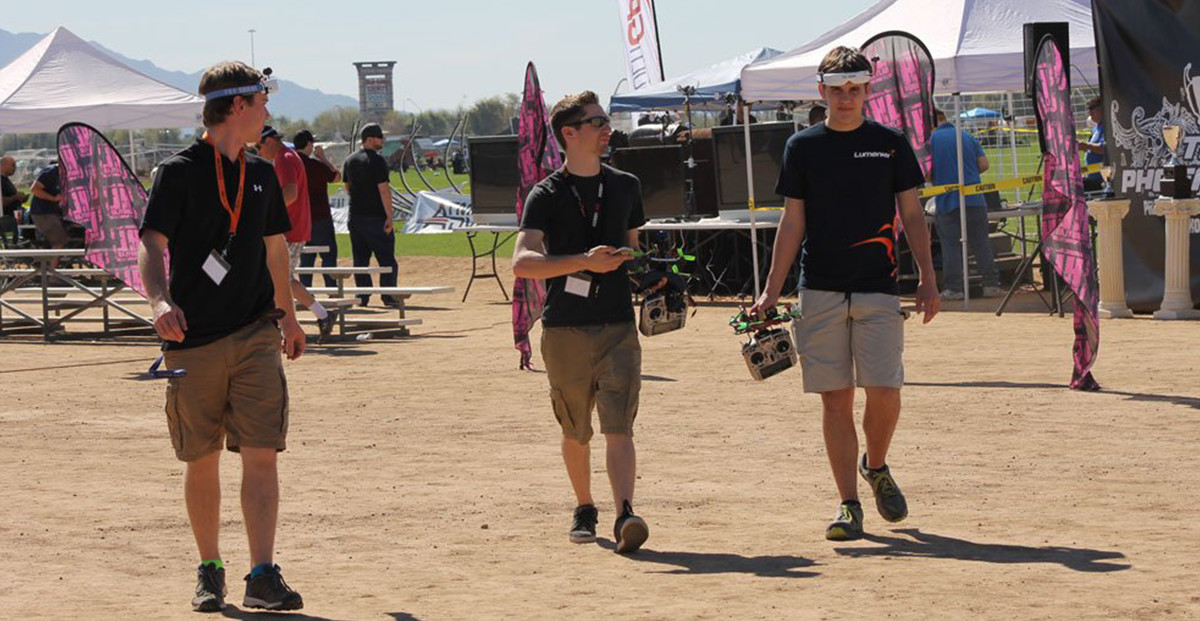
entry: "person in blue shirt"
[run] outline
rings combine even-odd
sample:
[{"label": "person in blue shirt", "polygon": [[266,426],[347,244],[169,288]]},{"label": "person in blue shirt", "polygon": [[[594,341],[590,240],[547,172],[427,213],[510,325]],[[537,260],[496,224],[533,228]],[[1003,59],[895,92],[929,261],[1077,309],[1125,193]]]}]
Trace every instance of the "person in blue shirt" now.
[{"label": "person in blue shirt", "polygon": [[[1093,127],[1088,141],[1079,141],[1078,147],[1085,152],[1084,160],[1086,165],[1090,165],[1103,162],[1105,158],[1106,150],[1105,132],[1104,128],[1102,102],[1100,97],[1094,97],[1086,103],[1089,116],[1093,123]],[[1088,192],[1101,190],[1103,186],[1102,176],[1098,173],[1092,173],[1084,176],[1084,190]]]},{"label": "person in blue shirt", "polygon": [[[941,296],[947,300],[960,300],[964,298],[959,197],[956,192],[937,195],[935,223],[941,246],[943,285]],[[990,245],[986,201],[983,195],[966,196],[968,251],[975,256],[983,279],[983,297],[994,297],[1004,294],[999,284],[999,277]],[[957,143],[954,124],[947,122],[944,111],[936,110],[937,127],[930,137],[932,156],[932,180],[935,186],[958,183],[958,164]],[[967,185],[981,183],[981,173],[988,170],[989,162],[980,144],[970,133],[962,131],[963,154],[963,183]]]}]

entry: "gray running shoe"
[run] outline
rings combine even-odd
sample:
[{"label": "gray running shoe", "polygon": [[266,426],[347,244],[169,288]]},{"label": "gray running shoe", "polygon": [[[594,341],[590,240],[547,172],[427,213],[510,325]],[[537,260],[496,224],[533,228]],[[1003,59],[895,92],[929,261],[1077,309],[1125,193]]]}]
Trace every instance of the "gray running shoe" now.
[{"label": "gray running shoe", "polygon": [[283,579],[278,565],[274,565],[271,569],[252,579],[250,573],[245,577],[246,589],[243,605],[248,608],[256,608],[270,610],[298,610],[303,608],[303,601],[301,595],[290,588]]},{"label": "gray running shoe", "polygon": [[195,590],[195,596],[191,603],[195,612],[219,612],[224,608],[225,604],[224,598],[226,594],[225,572],[223,568],[219,568],[209,564],[203,564],[198,567],[197,574],[197,582]]},{"label": "gray running shoe", "polygon": [[569,533],[570,541],[574,543],[590,543],[596,541],[596,528],[598,517],[598,512],[594,505],[579,505],[574,512],[573,524]]},{"label": "gray running shoe", "polygon": [[863,512],[859,501],[844,501],[839,506],[837,517],[828,525],[826,532],[826,539],[833,541],[846,541],[860,539],[863,535]]},{"label": "gray running shoe", "polygon": [[648,538],[649,530],[648,526],[644,520],[634,514],[628,500],[623,503],[623,510],[621,515],[617,520],[614,527],[614,537],[617,553],[631,553],[637,551]]},{"label": "gray running shoe", "polygon": [[861,475],[870,485],[873,491],[878,513],[889,522],[899,522],[905,519],[908,514],[906,499],[893,478],[887,465],[879,469],[871,469],[867,467],[867,459],[865,453],[859,463],[859,471]]}]

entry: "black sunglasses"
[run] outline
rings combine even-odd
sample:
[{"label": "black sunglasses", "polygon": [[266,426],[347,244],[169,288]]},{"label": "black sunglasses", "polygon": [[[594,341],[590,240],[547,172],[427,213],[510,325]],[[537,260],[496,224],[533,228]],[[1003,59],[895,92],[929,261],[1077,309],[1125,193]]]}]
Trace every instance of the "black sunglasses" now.
[{"label": "black sunglasses", "polygon": [[572,122],[566,123],[567,126],[578,127],[584,124],[588,124],[595,128],[601,128],[610,124],[610,120],[607,116],[601,115],[597,115],[595,116]]}]

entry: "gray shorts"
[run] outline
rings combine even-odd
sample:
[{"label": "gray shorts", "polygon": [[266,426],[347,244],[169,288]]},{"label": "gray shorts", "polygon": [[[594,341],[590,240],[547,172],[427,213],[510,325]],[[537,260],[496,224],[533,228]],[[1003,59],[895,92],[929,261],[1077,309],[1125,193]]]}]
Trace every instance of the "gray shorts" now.
[{"label": "gray shorts", "polygon": [[794,322],[793,330],[801,360],[804,392],[821,393],[852,387],[902,387],[904,379],[902,356],[903,350],[903,317],[898,296],[878,293],[847,293],[803,289],[800,297],[801,317]]},{"label": "gray shorts", "polygon": [[287,242],[287,247],[289,255],[289,260],[290,264],[289,273],[295,278],[295,271],[300,265],[301,258],[303,254],[303,250],[305,246],[305,242]]}]

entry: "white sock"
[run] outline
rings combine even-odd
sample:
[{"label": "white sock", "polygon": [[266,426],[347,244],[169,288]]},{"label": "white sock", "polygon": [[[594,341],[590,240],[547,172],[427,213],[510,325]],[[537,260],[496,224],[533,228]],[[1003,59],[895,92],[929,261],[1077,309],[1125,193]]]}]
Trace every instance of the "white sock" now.
[{"label": "white sock", "polygon": [[319,301],[314,301],[313,305],[309,308],[319,320],[325,319],[328,315],[327,310],[323,307]]}]

